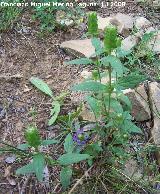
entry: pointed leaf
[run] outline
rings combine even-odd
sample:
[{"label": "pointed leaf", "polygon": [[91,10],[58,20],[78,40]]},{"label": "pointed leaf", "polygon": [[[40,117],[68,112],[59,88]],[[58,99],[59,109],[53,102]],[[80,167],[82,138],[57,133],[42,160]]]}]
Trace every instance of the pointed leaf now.
[{"label": "pointed leaf", "polygon": [[101,110],[100,101],[99,101],[96,99],[90,96],[87,96],[86,98],[87,102],[91,108],[91,109],[95,115],[95,116],[97,119],[100,115]]},{"label": "pointed leaf", "polygon": [[134,73],[132,73],[128,75],[119,79],[118,80],[117,84],[123,89],[131,88],[132,89],[139,85],[139,83],[140,83],[147,79],[147,78],[146,76]]},{"label": "pointed leaf", "polygon": [[102,49],[102,45],[100,39],[96,38],[92,38],[91,40],[92,44],[94,47],[96,51],[101,50]]},{"label": "pointed leaf", "polygon": [[110,64],[112,67],[117,73],[117,74],[121,76],[122,74],[123,76],[123,66],[121,62],[117,57],[110,55],[106,57],[104,57],[101,59],[101,63],[105,66],[108,66]]},{"label": "pointed leaf", "polygon": [[65,139],[64,145],[64,149],[67,153],[72,152],[73,152],[74,148],[74,144],[73,139],[71,134],[68,134]]},{"label": "pointed leaf", "polygon": [[53,95],[52,91],[49,87],[44,81],[40,79],[35,77],[31,77],[30,82],[36,87],[43,92],[51,97],[53,97]]},{"label": "pointed leaf", "polygon": [[54,108],[52,110],[51,108],[51,113],[52,117],[50,119],[48,123],[49,126],[53,125],[57,118],[60,112],[60,105],[58,101],[57,101],[53,102],[53,104]]},{"label": "pointed leaf", "polygon": [[59,164],[62,165],[68,165],[72,164],[77,163],[84,160],[88,159],[91,157],[87,154],[83,154],[71,153],[66,153],[68,154],[64,154],[58,158]]},{"label": "pointed leaf", "polygon": [[27,144],[21,144],[16,147],[21,150],[25,150],[29,149],[30,145],[29,147],[29,144],[25,143]]},{"label": "pointed leaf", "polygon": [[43,173],[45,166],[45,160],[43,155],[41,154],[36,154],[33,158],[33,168],[35,172],[36,176],[39,181],[42,181],[43,179],[44,174]]},{"label": "pointed leaf", "polygon": [[18,175],[22,174],[23,175],[34,173],[34,168],[32,163],[28,164],[16,170],[16,174]]},{"label": "pointed leaf", "polygon": [[59,143],[59,141],[54,139],[48,139],[46,140],[42,140],[41,145],[45,146],[53,144],[55,144]]},{"label": "pointed leaf", "polygon": [[88,82],[84,82],[77,85],[74,85],[72,88],[73,91],[91,91],[95,92],[102,91],[106,90],[106,86],[100,83],[101,82],[90,81],[86,81]]},{"label": "pointed leaf", "polygon": [[62,168],[62,169],[60,173],[60,180],[63,187],[65,189],[70,185],[70,181],[72,176],[72,169],[69,167],[66,167]]}]

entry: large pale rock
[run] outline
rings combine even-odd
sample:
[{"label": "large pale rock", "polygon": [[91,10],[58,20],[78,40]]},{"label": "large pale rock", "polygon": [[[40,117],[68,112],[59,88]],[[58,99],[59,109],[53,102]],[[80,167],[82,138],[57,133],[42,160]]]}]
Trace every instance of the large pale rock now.
[{"label": "large pale rock", "polygon": [[83,40],[72,40],[63,42],[63,43],[59,46],[63,49],[69,54],[73,55],[77,57],[90,57],[93,53],[94,55],[95,49],[92,44],[91,39],[85,39]]},{"label": "large pale rock", "polygon": [[92,122],[95,122],[96,120],[93,112],[91,112],[91,111],[86,104],[85,106],[84,104],[82,111],[80,115],[83,119],[84,120]]},{"label": "large pale rock", "polygon": [[148,98],[143,85],[140,86],[136,89],[135,90],[131,89],[124,90],[123,92],[130,100],[132,104],[132,109],[131,113],[133,117],[134,117],[136,121],[143,121],[151,119],[151,115],[149,106],[148,102]]},{"label": "large pale rock", "polygon": [[128,176],[129,177],[133,177],[131,178],[137,179],[139,180],[143,175],[143,173],[141,169],[140,169],[136,160],[132,159],[131,159],[126,162],[124,170],[123,169],[124,174]]},{"label": "large pale rock", "polygon": [[154,120],[154,125],[152,129],[152,134],[154,141],[156,145],[160,145],[160,86],[157,82],[153,82],[149,84],[150,97],[152,105]]},{"label": "large pale rock", "polygon": [[112,18],[110,17],[108,17],[104,18],[100,16],[97,16],[98,22],[98,29],[104,31],[104,30],[107,26],[111,25],[111,22],[110,22]]},{"label": "large pale rock", "polygon": [[138,37],[131,35],[129,36],[123,40],[122,39],[122,43],[121,48],[126,51],[127,51],[131,50],[135,45],[136,47],[137,42],[138,44],[139,38]]},{"label": "large pale rock", "polygon": [[[88,70],[84,70],[82,71],[80,76],[82,77],[80,78],[83,82],[85,79],[91,79],[92,78],[92,72]],[[81,78],[82,78],[82,79]]]},{"label": "large pale rock", "polygon": [[145,18],[143,17],[137,17],[135,21],[135,26],[138,30],[143,29],[145,29],[152,26],[151,22]]},{"label": "large pale rock", "polygon": [[134,22],[132,17],[128,15],[120,13],[118,13],[110,20],[111,24],[117,26],[118,32],[124,36],[125,37],[127,37],[130,33],[130,31],[133,27],[133,22]]},{"label": "large pale rock", "polygon": [[156,34],[150,42],[149,41],[148,47],[154,51],[155,53],[160,54],[160,32]]}]

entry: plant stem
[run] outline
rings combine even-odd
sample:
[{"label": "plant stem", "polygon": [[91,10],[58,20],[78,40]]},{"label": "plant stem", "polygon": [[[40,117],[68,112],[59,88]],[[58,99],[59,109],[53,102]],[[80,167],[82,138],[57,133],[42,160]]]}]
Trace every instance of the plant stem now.
[{"label": "plant stem", "polygon": [[[102,82],[100,73],[99,64],[99,59],[97,56],[96,60],[96,64],[98,73],[98,76],[100,83]],[[107,114],[107,109],[105,104],[105,100],[103,92],[102,95],[102,100],[105,111],[106,116]]]},{"label": "plant stem", "polygon": [[24,150],[22,150],[18,148],[8,144],[4,142],[0,141],[0,143],[5,145],[13,149],[13,151],[14,149],[16,153],[16,151],[24,154],[25,155],[32,155]]},{"label": "plant stem", "polygon": [[110,111],[111,105],[111,101],[112,87],[111,79],[111,75],[112,69],[111,71],[111,67],[109,64],[109,70],[108,68],[109,76],[109,96],[108,101],[109,99],[108,108],[108,116]]}]

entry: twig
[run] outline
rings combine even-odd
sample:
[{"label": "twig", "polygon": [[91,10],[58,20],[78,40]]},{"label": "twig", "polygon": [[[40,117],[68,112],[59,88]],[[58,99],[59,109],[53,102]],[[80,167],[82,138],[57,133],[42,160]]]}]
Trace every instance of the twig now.
[{"label": "twig", "polygon": [[77,181],[72,188],[68,193],[69,194],[73,193],[73,192],[76,188],[82,181],[84,178],[88,176],[88,172],[92,169],[94,165],[92,166],[86,171],[85,172],[83,176],[79,179]]}]

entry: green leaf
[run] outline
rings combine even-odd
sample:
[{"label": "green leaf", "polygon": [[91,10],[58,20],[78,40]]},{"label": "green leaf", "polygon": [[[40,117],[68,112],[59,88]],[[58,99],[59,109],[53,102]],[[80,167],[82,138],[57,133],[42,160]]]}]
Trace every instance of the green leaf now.
[{"label": "green leaf", "polygon": [[87,154],[83,154],[71,153],[66,153],[68,154],[64,154],[58,158],[59,164],[62,165],[68,165],[72,164],[77,163],[84,160],[88,159],[91,157]]},{"label": "green leaf", "polygon": [[74,144],[73,139],[71,134],[68,134],[65,139],[64,146],[64,150],[68,153],[69,153],[73,152],[74,148]]},{"label": "green leaf", "polygon": [[18,149],[23,150],[28,150],[30,146],[28,145],[30,144],[21,144],[17,146]]},{"label": "green leaf", "polygon": [[36,154],[33,158],[33,166],[36,176],[39,181],[42,181],[43,179],[43,173],[45,166],[45,160],[43,155],[41,154]]},{"label": "green leaf", "polygon": [[[120,103],[120,102],[113,98],[111,98],[110,103],[111,111],[113,111],[117,113],[123,113],[123,109],[121,104]],[[105,103],[108,108],[109,105],[109,99],[107,96],[105,99]]]},{"label": "green leaf", "polygon": [[130,88],[132,89],[139,85],[139,83],[140,83],[146,80],[147,78],[146,76],[134,73],[132,73],[124,77],[118,79],[117,85],[121,87],[122,89],[126,89]]},{"label": "green leaf", "polygon": [[106,90],[106,86],[100,83],[100,82],[91,81],[88,81],[81,83],[77,85],[74,85],[71,89],[74,91],[90,91],[95,92],[104,91]]},{"label": "green leaf", "polygon": [[102,146],[100,142],[95,142],[97,143],[90,144],[87,146],[84,152],[86,154],[88,154],[94,157],[96,157],[99,153],[103,151]]},{"label": "green leaf", "polygon": [[131,50],[128,51],[124,50],[120,47],[116,49],[117,58],[118,57],[123,57],[121,58],[125,57],[131,53]]},{"label": "green leaf", "polygon": [[110,64],[112,68],[116,71],[119,76],[122,76],[123,74],[123,66],[121,62],[117,57],[110,55],[106,57],[104,57],[100,60],[103,65],[105,66],[109,66],[109,64]]},{"label": "green leaf", "polygon": [[49,87],[44,81],[40,79],[35,77],[31,77],[30,82],[36,87],[43,92],[51,97],[53,97],[53,93],[51,89]]},{"label": "green leaf", "polygon": [[94,38],[91,39],[92,44],[94,47],[96,51],[101,50],[102,49],[102,45],[100,39],[94,37]]},{"label": "green leaf", "polygon": [[48,139],[46,140],[42,140],[41,145],[45,146],[53,144],[55,144],[59,143],[59,141],[54,139]]},{"label": "green leaf", "polygon": [[71,167],[66,167],[62,168],[62,169],[60,173],[60,181],[64,189],[65,189],[70,185],[70,181],[72,176],[72,171]]},{"label": "green leaf", "polygon": [[16,172],[17,175],[21,175],[20,174],[24,175],[34,173],[34,171],[33,164],[31,163],[29,164],[28,164],[22,167],[17,169]]},{"label": "green leaf", "polygon": [[119,101],[123,103],[124,105],[125,103],[130,111],[132,109],[132,105],[130,100],[129,100],[128,96],[123,95],[125,94],[120,94],[119,98],[118,96]]},{"label": "green leaf", "polygon": [[100,39],[94,37],[94,38],[91,39],[92,43],[92,45],[93,45],[95,49],[95,53],[90,56],[91,57],[99,56],[100,55],[104,53],[104,48],[102,48],[102,44],[100,40]]},{"label": "green leaf", "polygon": [[53,125],[57,118],[60,112],[60,105],[58,101],[54,101],[52,104],[53,107],[55,107],[51,109],[51,117],[48,123],[49,126]]},{"label": "green leaf", "polygon": [[81,59],[77,59],[69,61],[70,62],[65,62],[66,64],[73,65],[78,65],[83,64],[84,65],[93,64],[94,63],[91,59],[87,58],[79,58]]},{"label": "green leaf", "polygon": [[93,112],[96,118],[99,118],[101,110],[100,101],[99,101],[96,99],[90,96],[87,96],[86,99],[87,102],[91,108],[91,109]]},{"label": "green leaf", "polygon": [[128,120],[124,120],[124,121],[121,127],[124,131],[131,133],[135,133],[142,134],[142,130],[133,123],[132,121]]},{"label": "green leaf", "polygon": [[38,180],[41,181],[43,180],[43,173],[45,165],[45,160],[43,155],[41,154],[36,154],[35,156],[34,154],[33,161],[33,162],[24,166],[23,167],[18,169],[16,172],[17,175],[21,174],[24,175],[32,173],[35,173]]}]

